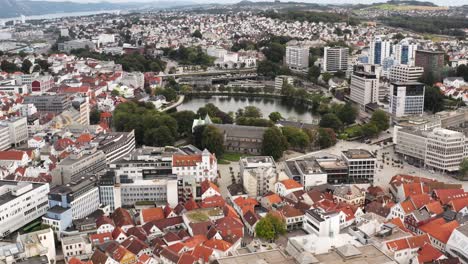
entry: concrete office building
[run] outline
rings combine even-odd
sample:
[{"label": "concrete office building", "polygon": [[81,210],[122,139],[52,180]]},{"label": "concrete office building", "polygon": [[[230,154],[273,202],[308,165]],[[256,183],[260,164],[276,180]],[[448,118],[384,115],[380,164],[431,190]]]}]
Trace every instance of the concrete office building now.
[{"label": "concrete office building", "polygon": [[373,154],[366,150],[360,149],[350,149],[342,152],[342,157],[344,161],[348,167],[348,175],[349,183],[372,183],[375,174],[376,168],[376,158]]},{"label": "concrete office building", "polygon": [[77,40],[72,40],[61,43],[58,43],[58,50],[62,52],[66,52],[68,53],[73,50],[80,49],[88,49],[92,50],[95,49],[95,45],[92,41],[84,39],[75,39]]},{"label": "concrete office building", "polygon": [[78,180],[65,185],[59,185],[52,188],[48,196],[49,207],[50,207],[43,219],[43,223],[49,225],[58,234],[71,226],[73,220],[84,218],[86,217],[95,211],[100,207],[99,190],[97,183],[97,178],[90,176],[84,176]]},{"label": "concrete office building", "polygon": [[390,57],[391,53],[391,41],[382,39],[381,37],[376,37],[375,39],[370,42],[370,56],[369,62],[372,64],[379,64],[379,65],[383,63],[384,59]]},{"label": "concrete office building", "polygon": [[403,155],[404,159],[413,164],[415,163],[436,170],[446,172],[454,172],[459,170],[459,166],[462,160],[468,156],[466,151],[468,144],[466,143],[467,139],[464,133],[443,128],[435,128],[431,131],[427,131],[405,128],[396,128],[394,141],[395,145],[395,152],[401,155]]},{"label": "concrete office building", "polygon": [[327,183],[327,173],[321,168],[316,159],[311,157],[312,158],[308,158],[293,160],[289,160],[285,162],[285,171],[288,176],[289,177],[302,184],[306,190],[307,190],[315,186],[321,185]]},{"label": "concrete office building", "polygon": [[390,84],[391,89],[390,94],[390,104],[389,108],[392,115],[396,117],[400,117],[410,115],[422,115],[424,111],[424,96],[425,88],[424,84],[416,82],[410,83],[394,82]]},{"label": "concrete office building", "polygon": [[2,123],[0,121],[0,151],[6,150],[10,148],[11,147],[10,130],[8,124]]},{"label": "concrete office building", "polygon": [[10,145],[14,145],[17,146],[21,143],[27,142],[28,138],[28,133],[27,118],[25,117],[14,117],[9,119],[1,121],[0,120],[0,125],[5,126],[7,126],[9,130],[9,135]]},{"label": "concrete office building", "polygon": [[105,169],[106,167],[106,156],[103,151],[95,149],[97,147],[91,147],[82,150],[78,150],[67,157],[58,163],[56,168],[52,172],[52,182],[55,184],[64,185],[81,178],[83,175],[97,173]]},{"label": "concrete office building", "polygon": [[287,46],[286,49],[286,59],[285,61],[287,66],[292,69],[301,70],[307,69],[309,65],[308,66],[309,60],[309,49],[308,47],[300,46]]},{"label": "concrete office building", "polygon": [[337,47],[325,47],[324,50],[324,58],[323,62],[322,71],[327,72],[347,71],[348,67],[348,60],[349,48]]},{"label": "concrete office building", "polygon": [[130,132],[112,132],[104,134],[100,134],[95,138],[93,140],[91,144],[96,145],[98,150],[103,151],[106,157],[106,161],[108,164],[118,160],[130,154],[135,148],[136,143],[135,140],[134,129]]},{"label": "concrete office building", "polygon": [[389,77],[390,81],[399,82],[417,82],[422,75],[424,71],[423,67],[404,65],[395,65],[397,66],[393,66],[390,70]]},{"label": "concrete office building", "polygon": [[169,204],[175,207],[178,203],[178,183],[177,176],[173,175],[163,176],[156,178],[143,180],[143,179],[134,180],[123,176],[116,176],[115,173],[108,173],[100,178],[99,188],[101,201],[102,205],[109,205],[111,211],[123,206],[134,206],[136,203],[145,201],[146,202],[150,201],[162,205]]},{"label": "concrete office building", "polygon": [[326,212],[321,208],[317,208],[315,209],[307,210],[304,217],[304,221],[303,228],[307,233],[316,235],[319,237],[333,237],[339,235],[340,229],[340,217],[338,212],[334,211],[330,212]]},{"label": "concrete office building", "polygon": [[378,101],[379,93],[378,94],[379,88],[379,77],[377,74],[368,72],[360,71],[355,71],[351,77],[350,92],[350,99],[354,102],[358,103],[361,107],[365,107],[368,103],[375,103]]},{"label": "concrete office building", "polygon": [[435,81],[441,81],[441,77],[442,69],[444,65],[444,58],[445,52],[441,51],[418,50],[417,49],[415,57],[415,66],[423,67],[424,71],[423,76],[432,75]]},{"label": "concrete office building", "polygon": [[49,191],[49,185],[45,184],[21,182],[7,181],[0,180],[0,238],[10,235],[13,232],[45,214],[49,207],[47,195]]},{"label": "concrete office building", "polygon": [[71,101],[68,95],[38,95],[34,96],[28,96],[24,97],[24,104],[32,104],[36,107],[38,112],[47,112],[60,113],[71,107]]}]

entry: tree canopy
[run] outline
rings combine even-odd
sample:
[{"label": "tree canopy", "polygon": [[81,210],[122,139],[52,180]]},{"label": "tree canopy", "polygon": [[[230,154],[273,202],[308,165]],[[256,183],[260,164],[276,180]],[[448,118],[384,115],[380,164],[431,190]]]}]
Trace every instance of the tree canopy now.
[{"label": "tree canopy", "polygon": [[201,144],[203,149],[207,149],[212,153],[216,154],[217,157],[221,157],[224,153],[224,144],[223,146],[224,141],[222,133],[215,127],[211,125],[207,125],[203,131]]},{"label": "tree canopy", "polygon": [[283,220],[278,216],[268,213],[267,215],[258,222],[255,229],[256,235],[260,238],[270,241],[277,239],[280,235],[282,235],[286,233],[286,226]]},{"label": "tree canopy", "polygon": [[271,156],[276,160],[282,157],[284,151],[287,150],[288,146],[287,140],[284,136],[279,128],[275,127],[269,127],[265,132],[263,136],[262,149],[262,155],[269,156]]}]

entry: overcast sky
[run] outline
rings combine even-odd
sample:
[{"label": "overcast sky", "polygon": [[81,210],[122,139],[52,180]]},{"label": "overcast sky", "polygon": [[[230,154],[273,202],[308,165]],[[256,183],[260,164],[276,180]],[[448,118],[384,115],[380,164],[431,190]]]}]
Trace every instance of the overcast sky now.
[{"label": "overcast sky", "polygon": [[[291,1],[325,4],[356,4],[360,3],[367,4],[379,2],[385,2],[388,0],[293,0]],[[453,6],[468,5],[468,0],[421,0],[424,1],[429,1],[442,6]],[[239,0],[183,0],[184,2],[188,1],[198,3],[233,3],[241,1]],[[120,3],[131,2],[155,2],[159,0],[132,0],[134,1],[126,0],[105,0],[103,1]],[[95,2],[99,2],[104,0],[50,0],[53,1],[70,1],[82,3]],[[165,2],[168,1],[178,1],[176,0],[160,0]],[[254,1],[260,1],[258,0],[251,0]]]}]

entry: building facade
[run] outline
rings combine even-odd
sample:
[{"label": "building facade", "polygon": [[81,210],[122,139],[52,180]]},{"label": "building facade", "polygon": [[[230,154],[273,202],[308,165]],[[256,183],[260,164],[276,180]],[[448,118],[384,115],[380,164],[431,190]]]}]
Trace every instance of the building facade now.
[{"label": "building facade", "polygon": [[325,47],[324,50],[324,58],[322,70],[325,72],[332,72],[343,71],[343,72],[347,71],[348,67],[348,60],[349,48],[337,47]]},{"label": "building facade", "polygon": [[424,71],[423,67],[404,65],[397,65],[395,66],[391,67],[389,77],[390,81],[399,82],[417,82],[422,75]]},{"label": "building facade", "polygon": [[362,71],[355,71],[351,77],[350,92],[350,99],[354,102],[358,103],[362,107],[370,103],[375,103],[378,101],[379,93],[378,94],[379,88],[379,77],[375,73],[371,73]]},{"label": "building facade", "polygon": [[410,83],[394,82],[390,84],[390,104],[389,108],[392,115],[396,117],[400,117],[410,115],[422,115],[424,111],[424,98],[425,88],[424,84],[416,82]]},{"label": "building facade", "polygon": [[298,46],[287,46],[286,49],[286,54],[285,59],[286,65],[290,68],[294,69],[299,70],[307,69],[309,65],[309,49],[308,47]]}]

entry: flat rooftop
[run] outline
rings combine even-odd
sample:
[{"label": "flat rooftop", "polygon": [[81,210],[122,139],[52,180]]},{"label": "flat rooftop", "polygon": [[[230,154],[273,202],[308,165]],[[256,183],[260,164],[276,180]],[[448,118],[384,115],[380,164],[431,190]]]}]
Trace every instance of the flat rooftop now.
[{"label": "flat rooftop", "polygon": [[218,259],[213,263],[226,264],[257,264],[261,263],[270,264],[296,264],[295,260],[289,257],[288,257],[279,250],[280,249],[270,250],[270,251],[250,253],[236,256],[224,257]]},{"label": "flat rooftop", "polygon": [[[28,193],[33,190],[43,185],[38,183],[18,182],[12,181],[0,180],[0,193],[1,191],[0,198],[0,206],[6,203],[21,197],[24,194]],[[11,190],[13,190],[16,188],[21,188],[29,184],[33,185],[32,186],[32,189],[23,193],[22,195],[16,196],[12,194]]]},{"label": "flat rooftop", "polygon": [[321,263],[334,264],[339,264],[343,263],[350,264],[375,264],[396,263],[389,257],[372,245],[368,245],[360,247],[356,247],[348,245],[336,248],[325,254],[320,254],[314,255],[317,260]]},{"label": "flat rooftop", "polygon": [[362,149],[350,149],[346,151],[342,151],[343,154],[349,159],[366,159],[375,158],[373,154],[366,150]]}]

